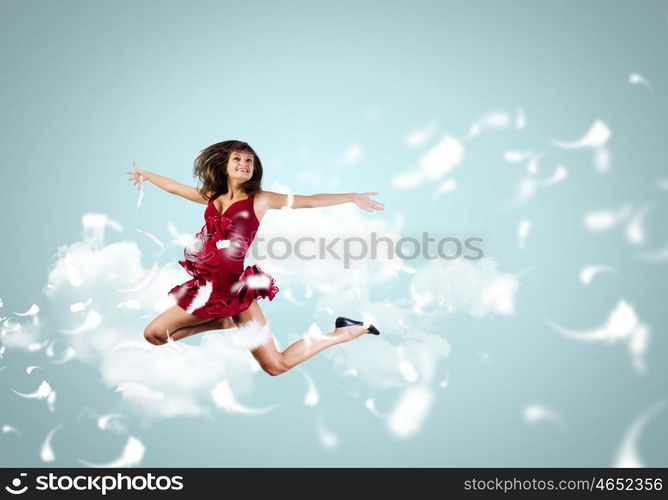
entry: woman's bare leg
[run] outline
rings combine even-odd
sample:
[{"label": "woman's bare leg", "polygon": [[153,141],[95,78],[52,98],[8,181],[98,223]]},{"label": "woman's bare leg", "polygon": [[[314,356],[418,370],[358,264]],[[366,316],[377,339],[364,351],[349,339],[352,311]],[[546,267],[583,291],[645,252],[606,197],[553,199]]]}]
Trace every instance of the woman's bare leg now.
[{"label": "woman's bare leg", "polygon": [[198,325],[212,320],[196,316],[188,313],[182,308],[175,304],[156,317],[145,327],[144,336],[147,341],[155,345],[167,344],[167,336],[180,328]]},{"label": "woman's bare leg", "polygon": [[231,317],[227,317],[225,318],[213,318],[206,322],[191,326],[182,327],[176,330],[170,335],[173,340],[176,341],[192,335],[206,331],[222,329],[234,328],[235,324]]},{"label": "woman's bare leg", "polygon": [[[331,332],[318,338],[300,339],[289,346],[282,352],[278,351],[272,337],[264,344],[250,351],[262,368],[268,373],[273,376],[281,374],[285,372],[327,348],[353,339],[367,333],[367,329],[360,325],[338,328]],[[249,308],[235,316],[234,320],[238,327],[252,320],[264,326],[267,322],[259,305],[255,299]]]}]

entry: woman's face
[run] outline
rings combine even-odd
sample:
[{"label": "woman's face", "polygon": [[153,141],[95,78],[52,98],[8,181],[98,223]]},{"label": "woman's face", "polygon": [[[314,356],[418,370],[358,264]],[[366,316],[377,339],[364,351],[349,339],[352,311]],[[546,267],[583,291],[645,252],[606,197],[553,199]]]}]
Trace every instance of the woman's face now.
[{"label": "woman's face", "polygon": [[254,155],[251,153],[243,151],[234,151],[230,156],[227,167],[227,174],[229,178],[237,179],[244,182],[252,177],[254,166]]}]

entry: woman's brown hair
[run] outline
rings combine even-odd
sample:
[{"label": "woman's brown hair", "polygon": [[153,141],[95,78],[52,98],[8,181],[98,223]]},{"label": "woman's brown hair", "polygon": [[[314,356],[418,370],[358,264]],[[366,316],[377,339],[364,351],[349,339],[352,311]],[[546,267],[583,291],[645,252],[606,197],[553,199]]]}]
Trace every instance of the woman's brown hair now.
[{"label": "woman's brown hair", "polygon": [[[234,151],[245,151],[254,155],[253,164],[253,173],[250,179],[242,184],[242,188],[247,195],[253,195],[260,191],[263,172],[262,164],[260,158],[250,145],[243,141],[229,140],[214,144],[202,150],[194,163],[193,176],[198,178],[202,184],[198,189],[200,193],[207,200],[216,198],[220,195],[228,192],[227,167],[230,156]],[[209,198],[208,193],[212,194]]]}]

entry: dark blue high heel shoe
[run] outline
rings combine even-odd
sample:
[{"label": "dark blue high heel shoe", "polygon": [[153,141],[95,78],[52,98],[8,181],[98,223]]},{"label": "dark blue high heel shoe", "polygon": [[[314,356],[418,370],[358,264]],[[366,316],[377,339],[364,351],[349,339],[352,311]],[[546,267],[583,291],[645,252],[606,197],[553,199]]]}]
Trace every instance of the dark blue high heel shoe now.
[{"label": "dark blue high heel shoe", "polygon": [[[363,325],[363,322],[344,317],[337,317],[335,321],[335,328],[357,325]],[[376,335],[380,335],[379,330],[373,325],[369,325],[367,333]]]}]

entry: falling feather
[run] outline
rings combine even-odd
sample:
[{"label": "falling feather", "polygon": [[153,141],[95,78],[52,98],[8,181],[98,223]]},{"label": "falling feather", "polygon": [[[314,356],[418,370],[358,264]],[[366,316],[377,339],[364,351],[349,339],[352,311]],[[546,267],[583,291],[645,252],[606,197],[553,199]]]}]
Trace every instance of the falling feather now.
[{"label": "falling feather", "polygon": [[626,433],[618,450],[615,458],[613,467],[620,468],[641,468],[645,467],[639,455],[638,448],[638,442],[642,432],[650,419],[666,404],[663,400],[656,403],[636,418],[631,426]]},{"label": "falling feather", "polygon": [[123,432],[126,430],[122,423],[119,422],[119,419],[123,416],[119,414],[108,414],[106,415],[102,415],[97,418],[97,425],[99,429],[104,430],[109,430],[117,432]]},{"label": "falling feather", "polygon": [[382,418],[386,418],[387,416],[379,411],[376,407],[375,401],[373,398],[369,398],[365,401],[365,405],[368,410],[374,415]]},{"label": "falling feather", "polygon": [[47,340],[40,343],[39,342],[35,342],[28,344],[27,349],[30,352],[34,352],[40,350],[45,347],[48,343],[49,341]]},{"label": "falling feather", "polygon": [[105,464],[95,464],[79,459],[79,462],[89,467],[98,468],[110,468],[131,467],[139,464],[143,458],[145,452],[145,448],[141,441],[131,435],[126,444],[120,457],[115,461]]},{"label": "falling feather", "polygon": [[165,246],[163,242],[157,237],[153,234],[149,232],[140,229],[136,229],[137,232],[146,236],[158,246],[161,248],[165,248]]},{"label": "falling feather", "polygon": [[307,406],[314,406],[318,403],[319,399],[318,393],[313,379],[309,376],[307,372],[300,368],[298,368],[306,380],[307,384],[307,391],[303,403]]},{"label": "falling feather", "polygon": [[200,286],[197,291],[190,304],[186,307],[186,312],[192,315],[194,311],[202,307],[206,304],[210,297],[213,291],[213,286],[212,282],[207,280],[204,286]]},{"label": "falling feather", "polygon": [[243,405],[237,402],[234,396],[230,386],[227,380],[224,380],[214,387],[211,393],[212,398],[215,404],[220,408],[229,413],[236,413],[248,415],[258,415],[266,413],[275,409],[279,405],[277,404],[263,408],[251,408]]},{"label": "falling feather", "polygon": [[27,393],[29,394],[19,392],[14,389],[11,390],[21,397],[28,399],[42,399],[47,398],[52,391],[52,389],[48,382],[44,380],[36,391],[32,393]]},{"label": "falling feather", "polygon": [[494,111],[489,113],[481,119],[476,121],[470,128],[469,133],[465,138],[466,139],[477,136],[479,133],[488,128],[507,128],[511,123],[511,118],[509,114],[505,112]]},{"label": "falling feather", "polygon": [[650,205],[646,205],[639,209],[631,218],[628,222],[626,228],[626,237],[629,242],[635,245],[644,244],[646,237],[643,227],[644,220],[651,207]]},{"label": "falling feather", "polygon": [[517,113],[515,123],[515,125],[517,129],[521,129],[525,128],[526,124],[526,117],[523,108],[519,107],[517,109]]},{"label": "falling feather", "polygon": [[418,171],[409,171],[407,172],[401,173],[394,177],[391,182],[392,186],[398,189],[408,189],[414,187],[418,185],[423,181],[425,176],[422,172]]},{"label": "falling feather", "polygon": [[32,305],[27,312],[23,313],[15,313],[17,312],[13,313],[18,316],[32,316],[36,315],[39,311],[40,310],[39,308],[36,304],[32,304]]},{"label": "falling feather", "polygon": [[433,194],[432,199],[435,200],[440,198],[442,194],[447,193],[453,191],[457,188],[457,184],[456,180],[452,179],[448,179],[440,184]]},{"label": "falling feather", "polygon": [[47,403],[50,411],[53,412],[55,411],[56,391],[51,391],[48,395],[46,399],[47,399]]},{"label": "falling feather", "polygon": [[523,250],[526,246],[526,239],[529,233],[531,226],[531,222],[527,219],[522,219],[518,225],[517,232],[517,243],[519,248]]},{"label": "falling feather", "polygon": [[72,347],[67,347],[64,354],[62,358],[58,359],[55,359],[51,361],[54,364],[63,364],[74,358],[76,354],[76,350]]},{"label": "falling feather", "polygon": [[658,250],[641,252],[639,255],[640,258],[649,261],[655,261],[668,260],[668,243]]},{"label": "falling feather", "polygon": [[534,154],[532,150],[526,151],[508,150],[504,152],[504,159],[509,163],[518,163],[530,157]]},{"label": "falling feather", "polygon": [[535,155],[528,161],[527,165],[527,171],[532,174],[536,174],[538,171],[538,161],[543,155],[543,153]]},{"label": "falling feather", "polygon": [[568,330],[549,320],[545,320],[547,324],[563,335],[578,341],[614,343],[622,340],[627,342],[627,346],[631,355],[634,368],[638,373],[644,373],[646,369],[643,357],[647,349],[649,334],[648,326],[640,322],[633,308],[625,300],[619,300],[613,311],[609,315],[606,321],[600,326],[591,330],[580,331],[576,330]]},{"label": "falling feather", "polygon": [[417,147],[421,146],[429,140],[432,136],[436,128],[436,124],[432,122],[426,126],[420,129],[411,132],[406,136],[405,141],[406,145],[410,147]]},{"label": "falling feather", "polygon": [[73,312],[79,312],[83,310],[92,302],[92,298],[89,298],[87,301],[70,304],[70,311]]},{"label": "falling feather", "polygon": [[556,141],[552,140],[553,144],[566,149],[571,149],[589,147],[596,147],[603,146],[609,139],[611,135],[609,127],[602,120],[597,120],[584,135],[581,139],[570,142]]},{"label": "falling feather", "polygon": [[139,208],[142,206],[144,197],[144,178],[140,174],[139,178],[138,195],[137,204],[137,208]]},{"label": "falling feather", "polygon": [[590,212],[585,215],[584,224],[591,231],[598,231],[610,229],[616,226],[621,221],[628,217],[631,211],[631,206],[625,205],[615,212],[610,210],[603,210]]},{"label": "falling feather", "polygon": [[415,434],[421,429],[427,414],[432,404],[433,398],[432,393],[425,387],[417,385],[409,387],[403,391],[396,405],[387,418],[387,426],[392,433],[401,438],[407,438]]},{"label": "falling feather", "polygon": [[529,424],[536,424],[542,422],[551,422],[562,428],[565,428],[563,421],[556,413],[543,405],[535,404],[530,404],[524,408],[523,415],[524,421]]},{"label": "falling feather", "polygon": [[62,423],[52,429],[47,435],[43,443],[41,448],[40,455],[41,459],[45,462],[51,462],[55,460],[55,454],[53,450],[51,442],[54,435],[64,424]]},{"label": "falling feather", "polygon": [[630,73],[628,79],[628,83],[631,85],[638,85],[643,86],[652,91],[653,89],[650,83],[645,77],[640,74],[636,73]]},{"label": "falling feather", "polygon": [[189,349],[184,345],[179,344],[173,339],[172,334],[171,336],[168,329],[166,332],[166,337],[168,345],[172,348],[178,352],[183,353],[188,352]]},{"label": "falling feather", "polygon": [[10,425],[3,425],[2,427],[2,431],[4,434],[13,433],[19,436],[20,438],[20,432],[14,427]]},{"label": "falling feather", "polygon": [[590,266],[587,266],[582,269],[579,274],[579,278],[582,283],[586,285],[590,284],[595,276],[600,273],[605,272],[616,272],[613,268],[603,265],[594,265]]},{"label": "falling feather", "polygon": [[339,440],[337,436],[323,426],[318,427],[318,439],[320,443],[324,448],[329,449],[336,448],[339,444]]}]

